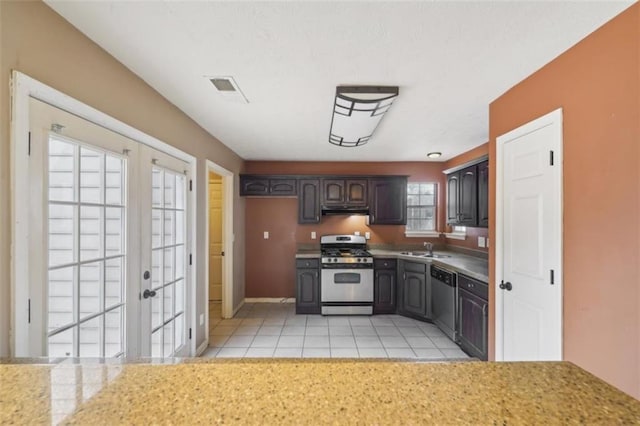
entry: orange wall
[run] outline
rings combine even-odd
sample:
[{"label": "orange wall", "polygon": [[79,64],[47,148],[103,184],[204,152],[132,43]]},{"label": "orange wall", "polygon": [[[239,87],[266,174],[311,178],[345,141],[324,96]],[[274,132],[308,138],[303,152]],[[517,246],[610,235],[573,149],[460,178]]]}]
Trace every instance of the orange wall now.
[{"label": "orange wall", "polygon": [[[559,107],[563,107],[564,165],[563,199],[564,215],[564,358],[577,364],[634,396],[640,399],[640,276],[637,263],[640,259],[639,239],[640,151],[640,66],[640,5],[636,4],[494,101],[490,106],[490,157],[495,158],[497,137]],[[495,197],[495,171],[492,167],[490,179],[490,197]],[[495,206],[491,205],[491,238],[495,237]],[[494,265],[495,254],[491,248],[490,265]],[[490,270],[491,282],[496,282],[492,266]],[[492,313],[489,320],[493,331],[494,318]],[[490,336],[490,347],[493,348],[493,332]],[[490,291],[490,304],[495,295]]]},{"label": "orange wall", "polygon": [[[295,297],[294,277],[295,263],[294,259],[298,244],[311,244],[319,247],[319,239],[311,240],[311,232],[316,231],[318,238],[325,234],[353,233],[354,231],[371,232],[370,244],[416,244],[421,245],[425,238],[408,238],[404,236],[405,226],[383,225],[366,226],[364,216],[335,216],[323,217],[320,224],[302,225],[297,224],[297,198],[248,198],[246,200],[246,221],[245,225],[246,239],[246,297]],[[386,175],[409,175],[409,181],[429,181],[438,183],[438,205],[443,205],[445,200],[444,177],[444,163],[438,162],[261,162],[247,162],[245,172],[259,174],[301,174]],[[444,230],[444,209],[438,209],[437,214],[438,229]],[[263,238],[263,231],[268,231],[271,235],[267,241]],[[433,242],[444,242],[437,239],[428,239]]]},{"label": "orange wall", "polygon": [[[484,248],[478,247],[478,237],[488,237],[489,233],[488,228],[467,228],[465,240],[446,239],[446,243],[449,245],[461,247],[481,251],[487,253],[489,248]],[[484,144],[479,146],[457,156],[445,162],[444,167],[445,170],[464,164],[483,156],[488,155],[489,151],[489,143]]]}]

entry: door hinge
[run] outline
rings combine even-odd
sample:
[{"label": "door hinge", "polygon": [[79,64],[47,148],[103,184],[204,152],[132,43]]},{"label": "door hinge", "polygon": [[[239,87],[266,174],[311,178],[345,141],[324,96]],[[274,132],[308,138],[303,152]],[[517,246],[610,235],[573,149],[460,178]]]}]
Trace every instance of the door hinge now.
[{"label": "door hinge", "polygon": [[193,329],[189,328],[189,340],[193,339],[192,338],[192,330]]},{"label": "door hinge", "polygon": [[550,271],[550,284],[553,285],[555,284],[554,274],[554,270],[552,268]]},{"label": "door hinge", "polygon": [[553,166],[554,164],[554,152],[552,149],[550,152],[550,165]]},{"label": "door hinge", "polygon": [[192,265],[192,254],[189,254],[189,265]]},{"label": "door hinge", "polygon": [[28,299],[28,322],[30,325],[31,321],[31,301],[32,300]]},{"label": "door hinge", "polygon": [[189,183],[189,191],[192,191],[193,186],[192,184],[193,182],[190,178]]},{"label": "door hinge", "polygon": [[30,156],[31,152],[31,132],[28,132],[28,156]]}]

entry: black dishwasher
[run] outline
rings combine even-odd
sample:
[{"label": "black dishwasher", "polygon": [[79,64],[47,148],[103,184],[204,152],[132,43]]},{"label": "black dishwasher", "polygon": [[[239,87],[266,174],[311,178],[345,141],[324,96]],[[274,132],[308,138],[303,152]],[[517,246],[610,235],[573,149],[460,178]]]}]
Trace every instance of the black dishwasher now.
[{"label": "black dishwasher", "polygon": [[456,273],[441,268],[432,264],[430,274],[431,278],[432,304],[432,314],[433,322],[451,339],[455,341],[456,303]]},{"label": "black dishwasher", "polygon": [[462,274],[458,274],[458,314],[456,324],[456,328],[457,342],[464,351],[470,355],[482,360],[487,360],[488,356],[488,284],[466,276]]}]

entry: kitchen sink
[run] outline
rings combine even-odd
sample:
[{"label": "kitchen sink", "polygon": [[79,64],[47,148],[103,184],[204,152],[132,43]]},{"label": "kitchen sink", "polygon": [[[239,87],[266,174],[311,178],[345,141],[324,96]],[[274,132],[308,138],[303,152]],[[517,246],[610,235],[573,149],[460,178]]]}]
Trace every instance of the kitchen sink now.
[{"label": "kitchen sink", "polygon": [[431,258],[446,258],[451,257],[450,255],[440,254],[428,254],[427,252],[413,251],[403,251],[405,252],[400,252],[400,254],[405,255],[418,257]]}]

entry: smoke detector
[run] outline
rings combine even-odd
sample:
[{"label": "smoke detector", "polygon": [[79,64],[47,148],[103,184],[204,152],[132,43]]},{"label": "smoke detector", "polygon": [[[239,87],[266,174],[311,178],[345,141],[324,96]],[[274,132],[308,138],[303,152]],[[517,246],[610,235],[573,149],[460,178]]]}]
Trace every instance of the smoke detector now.
[{"label": "smoke detector", "polygon": [[204,76],[212,83],[218,94],[222,96],[226,100],[231,102],[246,103],[250,103],[239,87],[236,81],[230,76]]}]

